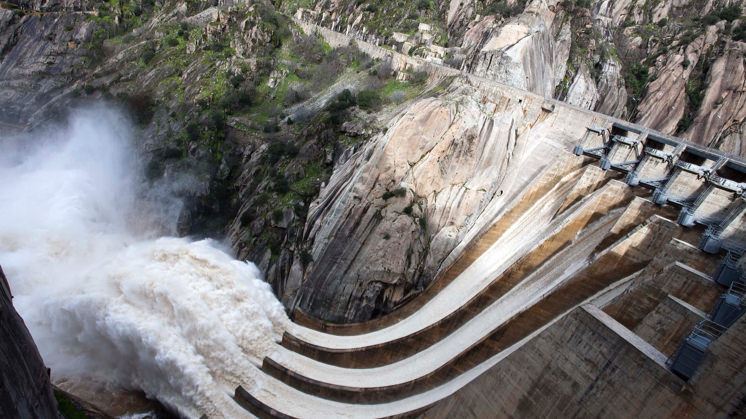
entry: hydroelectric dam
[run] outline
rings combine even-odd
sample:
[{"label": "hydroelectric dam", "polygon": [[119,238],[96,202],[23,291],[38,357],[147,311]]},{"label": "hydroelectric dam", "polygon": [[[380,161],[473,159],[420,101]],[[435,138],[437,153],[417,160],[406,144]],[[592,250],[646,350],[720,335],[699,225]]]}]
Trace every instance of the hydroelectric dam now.
[{"label": "hydroelectric dam", "polygon": [[[746,403],[746,342],[744,254],[746,247],[746,162],[739,158],[611,117],[602,115],[355,40],[356,45],[371,56],[390,60],[396,70],[426,70],[432,78],[462,77],[480,94],[480,105],[492,112],[508,112],[510,123],[493,129],[509,131],[509,147],[530,144],[523,173],[514,174],[516,188],[505,205],[457,251],[426,290],[387,316],[360,323],[340,324],[319,320],[296,307],[294,321],[261,366],[261,385],[237,386],[233,400],[258,417],[490,417],[495,416],[716,417],[743,414]],[[344,35],[297,20],[306,31],[315,31],[334,47],[354,40]]]},{"label": "hydroelectric dam", "polygon": [[[349,149],[309,209],[303,237],[316,246],[311,255],[318,268],[299,285],[301,298],[286,303],[292,322],[258,270],[213,247],[208,241],[167,238],[142,240],[122,234],[93,235],[100,226],[51,242],[80,245],[73,249],[48,245],[54,255],[71,253],[91,263],[79,272],[36,272],[50,290],[24,302],[23,285],[13,290],[0,269],[0,327],[19,330],[9,342],[0,342],[6,366],[32,360],[25,372],[39,387],[16,382],[39,402],[18,416],[56,416],[46,355],[28,350],[32,338],[12,306],[42,306],[55,317],[24,316],[28,325],[63,324],[51,337],[71,337],[65,344],[48,345],[49,353],[85,347],[88,356],[110,349],[94,368],[108,375],[143,378],[134,387],[153,394],[165,405],[181,407],[185,416],[286,418],[477,417],[737,417],[746,415],[746,170],[744,159],[616,118],[589,111],[432,62],[402,54],[296,19],[303,31],[318,33],[332,48],[353,44],[372,58],[389,61],[397,78],[425,71],[428,76],[423,97],[394,109],[385,130]],[[356,255],[368,252],[395,259],[413,248],[387,244],[396,221],[426,238],[430,225],[442,227],[425,245],[442,248],[431,282],[383,316],[356,323],[337,323],[312,313],[327,292],[359,296],[343,286],[329,287],[327,278],[347,269]],[[118,160],[87,159],[103,169],[75,177],[88,189],[88,179],[109,178],[102,189],[117,197],[128,189],[125,170],[110,175]],[[90,140],[73,148],[72,172],[77,173],[79,150],[103,150],[105,125],[83,123]],[[20,183],[8,196],[20,199],[26,190],[33,199],[17,213],[53,206],[55,196]],[[56,228],[72,221],[68,211],[52,219],[40,210],[38,219]],[[24,407],[18,394],[10,392],[3,405]],[[52,288],[58,278],[68,278],[69,288]],[[88,341],[79,338],[80,329],[95,335]],[[65,171],[54,171],[50,179],[60,179]],[[29,249],[45,248],[31,239]]]}]

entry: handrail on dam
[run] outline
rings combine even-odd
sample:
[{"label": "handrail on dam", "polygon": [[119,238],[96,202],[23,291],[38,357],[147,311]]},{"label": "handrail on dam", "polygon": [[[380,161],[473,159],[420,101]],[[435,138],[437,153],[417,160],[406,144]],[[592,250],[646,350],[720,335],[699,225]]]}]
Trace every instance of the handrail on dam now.
[{"label": "handrail on dam", "polygon": [[727,288],[727,291],[720,296],[708,317],[697,324],[692,332],[684,339],[668,362],[669,368],[676,374],[686,380],[691,379],[705,358],[708,346],[722,336],[746,311],[746,276],[736,265],[734,255],[728,251],[721,262],[713,278],[716,283]]}]

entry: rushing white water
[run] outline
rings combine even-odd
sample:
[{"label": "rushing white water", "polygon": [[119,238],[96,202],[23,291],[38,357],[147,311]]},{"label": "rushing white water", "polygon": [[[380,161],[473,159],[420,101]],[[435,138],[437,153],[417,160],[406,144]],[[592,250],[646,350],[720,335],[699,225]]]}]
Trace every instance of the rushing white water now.
[{"label": "rushing white water", "polygon": [[235,407],[229,397],[236,385],[254,381],[252,372],[287,325],[283,309],[253,265],[234,260],[213,242],[164,237],[155,239],[145,226],[164,223],[136,210],[147,207],[136,202],[137,171],[127,122],[115,110],[88,110],[78,112],[67,124],[31,138],[0,138],[0,260],[14,293],[16,309],[21,313],[56,381],[90,381],[106,383],[113,388],[138,389],[189,416],[233,416]]}]

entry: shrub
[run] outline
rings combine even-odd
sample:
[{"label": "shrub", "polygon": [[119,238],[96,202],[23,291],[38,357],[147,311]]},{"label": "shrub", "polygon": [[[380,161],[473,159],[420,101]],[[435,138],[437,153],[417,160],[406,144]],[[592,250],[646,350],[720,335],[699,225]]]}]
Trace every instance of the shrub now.
[{"label": "shrub", "polygon": [[150,63],[155,56],[156,55],[155,51],[155,47],[154,44],[150,43],[144,47],[141,57],[144,63],[146,64]]},{"label": "shrub", "polygon": [[226,116],[224,112],[220,109],[212,108],[209,113],[209,127],[218,131],[223,130],[225,126]]},{"label": "shrub", "polygon": [[737,19],[742,15],[742,11],[739,5],[735,4],[728,6],[724,7],[716,12],[718,17],[719,18],[731,22]]},{"label": "shrub", "polygon": [[256,215],[254,208],[255,207],[250,207],[242,214],[240,218],[241,224],[243,226],[248,226],[255,217]]},{"label": "shrub", "polygon": [[307,100],[310,96],[309,92],[305,88],[301,87],[296,87],[298,88],[293,88],[289,89],[285,96],[284,103],[287,107],[288,106]]},{"label": "shrub", "polygon": [[625,74],[625,82],[634,97],[639,97],[643,92],[649,77],[648,68],[638,62],[632,66],[627,74]]},{"label": "shrub", "polygon": [[387,200],[393,197],[402,197],[406,196],[406,189],[402,187],[401,187],[391,191],[386,191],[382,196],[383,200]]},{"label": "shrub", "polygon": [[140,125],[147,125],[152,120],[155,104],[153,99],[149,94],[143,93],[136,93],[125,98],[127,107],[129,110],[135,122]]},{"label": "shrub", "polygon": [[345,112],[348,108],[353,106],[357,103],[354,96],[348,89],[344,89],[342,92],[337,95],[332,103],[328,105],[327,109],[329,112],[331,119],[333,123],[338,124],[341,122]]},{"label": "shrub", "polygon": [[245,80],[245,77],[240,73],[234,75],[230,78],[230,82],[231,84],[234,88],[238,88]]},{"label": "shrub", "polygon": [[406,96],[404,92],[400,90],[395,90],[397,91],[392,92],[389,98],[392,102],[397,104],[400,103],[406,99]]},{"label": "shrub", "polygon": [[699,84],[691,81],[687,83],[687,84],[685,89],[689,103],[690,107],[693,109],[698,109],[700,106],[704,97],[704,92]]},{"label": "shrub", "polygon": [[295,157],[298,153],[298,148],[293,144],[288,142],[282,141],[275,141],[270,143],[264,154],[263,158],[266,162],[270,164],[274,164],[284,157],[288,157],[290,158]]},{"label": "shrub", "polygon": [[272,218],[276,223],[280,222],[283,218],[283,213],[282,209],[277,208],[272,211]]},{"label": "shrub", "polygon": [[411,76],[411,80],[413,84],[417,85],[424,84],[425,80],[426,82],[428,78],[428,73],[424,71],[420,71],[413,73]]},{"label": "shrub", "polygon": [[278,174],[278,175],[273,177],[273,185],[272,190],[280,195],[282,195],[290,191],[290,187],[287,179],[283,176]]},{"label": "shrub", "polygon": [[701,23],[708,26],[716,24],[719,20],[718,16],[712,13],[706,15],[701,19]]},{"label": "shrub", "polygon": [[249,107],[253,104],[253,99],[254,95],[252,89],[240,89],[232,91],[221,98],[219,103],[221,107],[225,109],[229,114],[243,109]]},{"label": "shrub", "polygon": [[390,60],[386,60],[381,63],[378,68],[376,73],[377,77],[381,80],[386,80],[391,77],[392,77],[393,73],[393,68]]},{"label": "shrub", "polygon": [[280,129],[277,121],[273,119],[273,120],[268,121],[264,124],[263,128],[263,132],[268,133],[274,133],[279,131]]},{"label": "shrub", "polygon": [[194,141],[198,139],[200,132],[200,125],[194,120],[190,120],[190,122],[186,125],[185,130],[187,137],[190,141]]},{"label": "shrub", "polygon": [[525,2],[520,1],[516,1],[515,4],[511,5],[505,0],[498,0],[490,4],[485,10],[484,15],[500,15],[506,18],[508,18],[521,13],[525,6]]},{"label": "shrub", "polygon": [[691,43],[697,36],[695,32],[691,30],[687,30],[681,37],[680,40],[680,44],[683,45],[687,45]]},{"label": "shrub", "polygon": [[733,33],[733,39],[737,41],[746,42],[746,23],[741,23],[740,25],[734,28]]},{"label": "shrub", "polygon": [[300,260],[303,266],[305,266],[312,262],[313,260],[312,254],[305,249],[301,251],[300,256]]},{"label": "shrub", "polygon": [[346,69],[346,65],[342,61],[337,50],[332,50],[322,61],[320,64],[316,65],[311,72],[309,78],[311,79],[313,88],[317,88],[327,86],[340,74]]},{"label": "shrub", "polygon": [[371,90],[362,90],[357,96],[357,103],[360,108],[367,110],[378,110],[382,104],[381,98],[377,91]]}]

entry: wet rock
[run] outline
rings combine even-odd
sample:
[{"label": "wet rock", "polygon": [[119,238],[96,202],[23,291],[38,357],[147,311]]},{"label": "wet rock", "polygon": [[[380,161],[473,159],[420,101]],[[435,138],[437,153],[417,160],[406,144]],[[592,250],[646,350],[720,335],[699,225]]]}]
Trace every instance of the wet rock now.
[{"label": "wet rock", "polygon": [[9,418],[18,417],[58,418],[57,404],[53,396],[49,373],[29,332],[22,319],[13,307],[11,291],[8,282],[0,267],[0,355],[0,382],[4,383],[2,393],[0,397],[0,416]]}]

